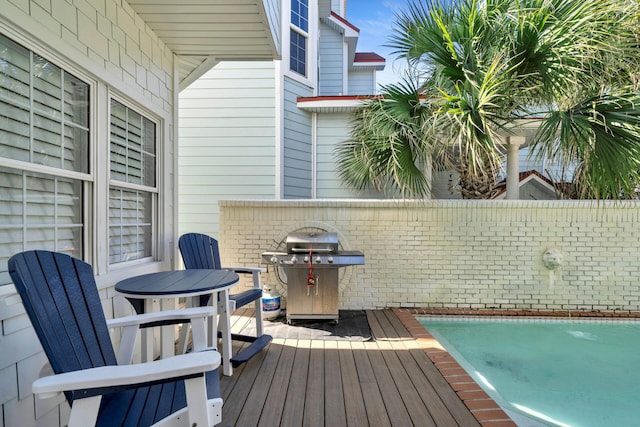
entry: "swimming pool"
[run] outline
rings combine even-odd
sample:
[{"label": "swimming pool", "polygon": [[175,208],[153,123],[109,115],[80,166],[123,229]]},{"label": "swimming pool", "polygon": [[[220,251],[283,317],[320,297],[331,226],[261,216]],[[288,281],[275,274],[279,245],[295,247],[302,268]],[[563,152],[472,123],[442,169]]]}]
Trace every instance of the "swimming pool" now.
[{"label": "swimming pool", "polygon": [[640,425],[640,321],[539,319],[523,318],[514,319],[474,317],[434,316],[417,318],[420,322],[447,350],[489,395],[521,426],[619,427]]}]

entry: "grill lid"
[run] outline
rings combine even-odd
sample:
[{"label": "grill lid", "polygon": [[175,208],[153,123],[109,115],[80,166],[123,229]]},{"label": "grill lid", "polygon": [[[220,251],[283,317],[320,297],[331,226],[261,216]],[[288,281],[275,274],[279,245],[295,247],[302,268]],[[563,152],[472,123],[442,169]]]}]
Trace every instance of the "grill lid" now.
[{"label": "grill lid", "polygon": [[295,232],[289,234],[286,239],[286,249],[288,253],[296,253],[309,252],[310,248],[315,253],[337,253],[339,249],[338,238],[338,234],[335,232]]}]

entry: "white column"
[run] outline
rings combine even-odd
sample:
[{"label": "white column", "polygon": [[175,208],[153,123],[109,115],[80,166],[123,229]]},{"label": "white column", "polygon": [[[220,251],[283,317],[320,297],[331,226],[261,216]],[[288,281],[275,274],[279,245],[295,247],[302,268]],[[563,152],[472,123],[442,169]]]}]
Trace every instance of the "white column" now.
[{"label": "white column", "polygon": [[506,186],[506,194],[505,199],[510,200],[519,200],[519,149],[521,145],[525,143],[526,139],[525,137],[517,136],[508,136],[507,153],[507,162],[506,167],[507,171]]},{"label": "white column", "polygon": [[432,198],[433,188],[432,189],[433,181],[433,163],[430,156],[428,156],[425,162],[424,169],[424,174],[428,184],[428,193],[424,195],[425,200],[426,199],[430,199]]}]

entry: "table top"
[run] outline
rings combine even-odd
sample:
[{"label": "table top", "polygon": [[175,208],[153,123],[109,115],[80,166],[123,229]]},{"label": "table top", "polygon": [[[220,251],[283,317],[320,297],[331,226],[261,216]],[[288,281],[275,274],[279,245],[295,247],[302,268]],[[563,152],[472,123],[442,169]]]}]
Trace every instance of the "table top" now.
[{"label": "table top", "polygon": [[115,287],[116,291],[133,298],[148,298],[194,296],[216,292],[231,287],[239,281],[239,276],[234,272],[223,270],[201,269],[190,269],[158,272],[132,277],[118,282]]}]

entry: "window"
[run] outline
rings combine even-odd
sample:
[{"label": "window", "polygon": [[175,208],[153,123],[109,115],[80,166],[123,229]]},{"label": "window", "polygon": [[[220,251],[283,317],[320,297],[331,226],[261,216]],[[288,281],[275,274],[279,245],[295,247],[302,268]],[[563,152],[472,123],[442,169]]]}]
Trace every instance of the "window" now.
[{"label": "window", "polygon": [[290,37],[290,69],[295,72],[304,76],[306,76],[306,38],[292,29]]},{"label": "window", "polygon": [[156,173],[156,124],[147,117],[117,101],[112,99],[110,117],[110,172],[111,176],[109,194],[109,264],[124,262],[153,256],[153,228],[157,198]]},{"label": "window", "polygon": [[296,27],[305,32],[308,32],[308,18],[309,14],[308,7],[308,0],[292,0],[291,5],[291,24]]},{"label": "window", "polygon": [[89,197],[91,177],[89,173],[89,85],[46,59],[0,34],[0,160],[5,166],[0,167],[0,284],[11,283],[6,268],[8,258],[18,252],[31,249],[48,249],[66,253],[81,258],[85,256],[83,239],[86,221],[85,202]]},{"label": "window", "polygon": [[290,41],[290,70],[295,72],[303,76],[307,76],[307,44],[309,27],[308,23],[309,15],[308,0],[291,0],[291,18]]}]

